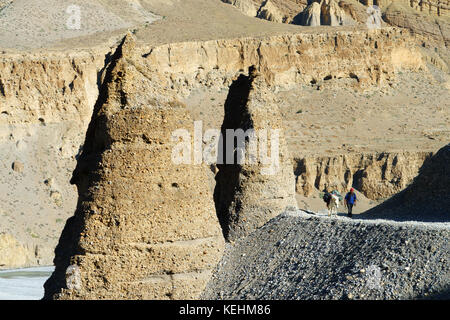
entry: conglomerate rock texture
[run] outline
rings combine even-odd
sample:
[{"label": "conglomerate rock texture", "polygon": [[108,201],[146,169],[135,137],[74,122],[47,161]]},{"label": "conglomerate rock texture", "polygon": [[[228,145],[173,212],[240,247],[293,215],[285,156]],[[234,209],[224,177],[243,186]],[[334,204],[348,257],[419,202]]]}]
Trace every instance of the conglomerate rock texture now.
[{"label": "conglomerate rock texture", "polygon": [[74,216],[67,221],[55,253],[55,271],[45,285],[45,299],[186,299],[197,298],[209,279],[210,272],[220,258],[223,246],[223,237],[214,210],[213,198],[206,183],[206,167],[199,165],[178,165],[172,162],[172,150],[175,144],[171,139],[172,132],[179,128],[190,129],[193,125],[183,105],[175,100],[167,90],[159,88],[157,83],[143,70],[139,60],[132,53],[134,43],[131,36],[127,36],[112,58],[107,71],[87,134],[85,143],[71,182],[77,185],[79,196],[77,209]]},{"label": "conglomerate rock texture", "polygon": [[[255,68],[250,68],[249,75],[241,75],[231,86],[225,105],[225,118],[222,125],[223,149],[221,157],[222,163],[217,163],[216,187],[214,193],[217,214],[221,223],[224,235],[228,240],[233,241],[250,233],[289,207],[296,207],[294,180],[292,164],[285,141],[280,113],[264,78],[256,72]],[[240,140],[228,135],[226,130],[240,130],[247,133],[253,132],[254,137],[248,136]]]}]

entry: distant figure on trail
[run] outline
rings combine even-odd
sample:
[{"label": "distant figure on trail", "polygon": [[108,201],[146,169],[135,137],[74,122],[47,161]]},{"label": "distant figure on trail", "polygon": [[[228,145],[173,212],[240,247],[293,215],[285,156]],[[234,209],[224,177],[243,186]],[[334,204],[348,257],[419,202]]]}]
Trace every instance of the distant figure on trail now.
[{"label": "distant figure on trail", "polygon": [[356,195],[354,192],[354,188],[352,188],[349,190],[351,191],[346,194],[344,203],[346,207],[347,205],[348,211],[348,217],[352,217],[352,209],[355,204],[357,200]]}]

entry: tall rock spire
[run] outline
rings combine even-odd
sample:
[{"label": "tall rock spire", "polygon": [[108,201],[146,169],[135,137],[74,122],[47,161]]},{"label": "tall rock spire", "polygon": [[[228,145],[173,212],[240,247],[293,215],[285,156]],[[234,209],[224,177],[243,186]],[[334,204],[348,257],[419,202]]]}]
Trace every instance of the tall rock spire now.
[{"label": "tall rock spire", "polygon": [[106,71],[100,94],[86,137],[84,147],[71,181],[78,187],[79,200],[75,215],[68,220],[55,251],[55,271],[45,285],[45,299],[195,299],[201,293],[222,253],[224,241],[214,209],[213,197],[207,184],[206,169],[203,165],[176,165],[171,160],[172,150],[176,142],[172,142],[171,135],[177,128],[192,129],[193,123],[183,105],[176,100],[174,96],[142,72],[139,56],[133,56],[134,40],[129,34],[115,53]]},{"label": "tall rock spire", "polygon": [[[273,95],[268,86],[264,77],[257,72],[254,67],[250,67],[248,75],[241,75],[232,83],[225,105],[225,115],[222,127],[223,146],[222,164],[218,164],[217,182],[214,195],[218,217],[227,240],[233,241],[248,234],[282,212],[287,207],[296,207],[295,192],[295,179],[292,166],[283,132],[283,127],[280,113]],[[249,134],[240,143],[239,139],[227,137],[227,131],[231,130],[237,133],[239,129]],[[233,163],[228,162],[226,158],[230,156]],[[255,135],[252,139],[250,136],[252,130]]]}]

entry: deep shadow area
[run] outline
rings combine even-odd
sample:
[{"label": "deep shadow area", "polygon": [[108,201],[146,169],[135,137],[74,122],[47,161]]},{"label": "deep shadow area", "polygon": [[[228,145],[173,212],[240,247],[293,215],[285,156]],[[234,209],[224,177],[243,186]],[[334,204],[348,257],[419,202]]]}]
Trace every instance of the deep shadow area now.
[{"label": "deep shadow area", "polygon": [[[241,129],[245,131],[254,127],[246,108],[250,91],[254,77],[255,67],[249,67],[249,75],[240,75],[231,85],[225,102],[224,109],[225,113],[223,123],[221,127],[221,136],[219,142],[219,148],[217,165],[218,171],[215,178],[216,184],[214,191],[214,199],[217,216],[223,232],[225,239],[228,239],[229,231],[229,222],[231,217],[229,209],[234,198],[234,194],[238,192],[239,176],[241,168],[237,163],[237,154],[236,149],[228,150],[227,146],[226,129]],[[226,155],[232,153],[234,161],[233,164],[226,164]],[[238,148],[244,146],[238,146],[236,137],[233,145]],[[235,207],[239,207],[238,203]]]},{"label": "deep shadow area", "polygon": [[431,294],[424,296],[426,295],[421,295],[416,297],[416,299],[421,300],[449,300],[450,298],[450,286],[448,286],[448,288],[439,292],[438,292]]}]

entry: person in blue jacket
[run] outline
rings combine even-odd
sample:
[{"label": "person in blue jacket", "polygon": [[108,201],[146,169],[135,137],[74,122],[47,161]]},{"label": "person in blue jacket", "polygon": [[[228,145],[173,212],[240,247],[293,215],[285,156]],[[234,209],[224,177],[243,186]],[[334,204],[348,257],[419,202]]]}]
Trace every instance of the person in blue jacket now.
[{"label": "person in blue jacket", "polygon": [[354,191],[354,188],[351,188],[349,193],[346,194],[344,203],[345,205],[348,209],[348,217],[352,217],[352,209],[354,205],[355,205],[357,200],[356,195]]}]

